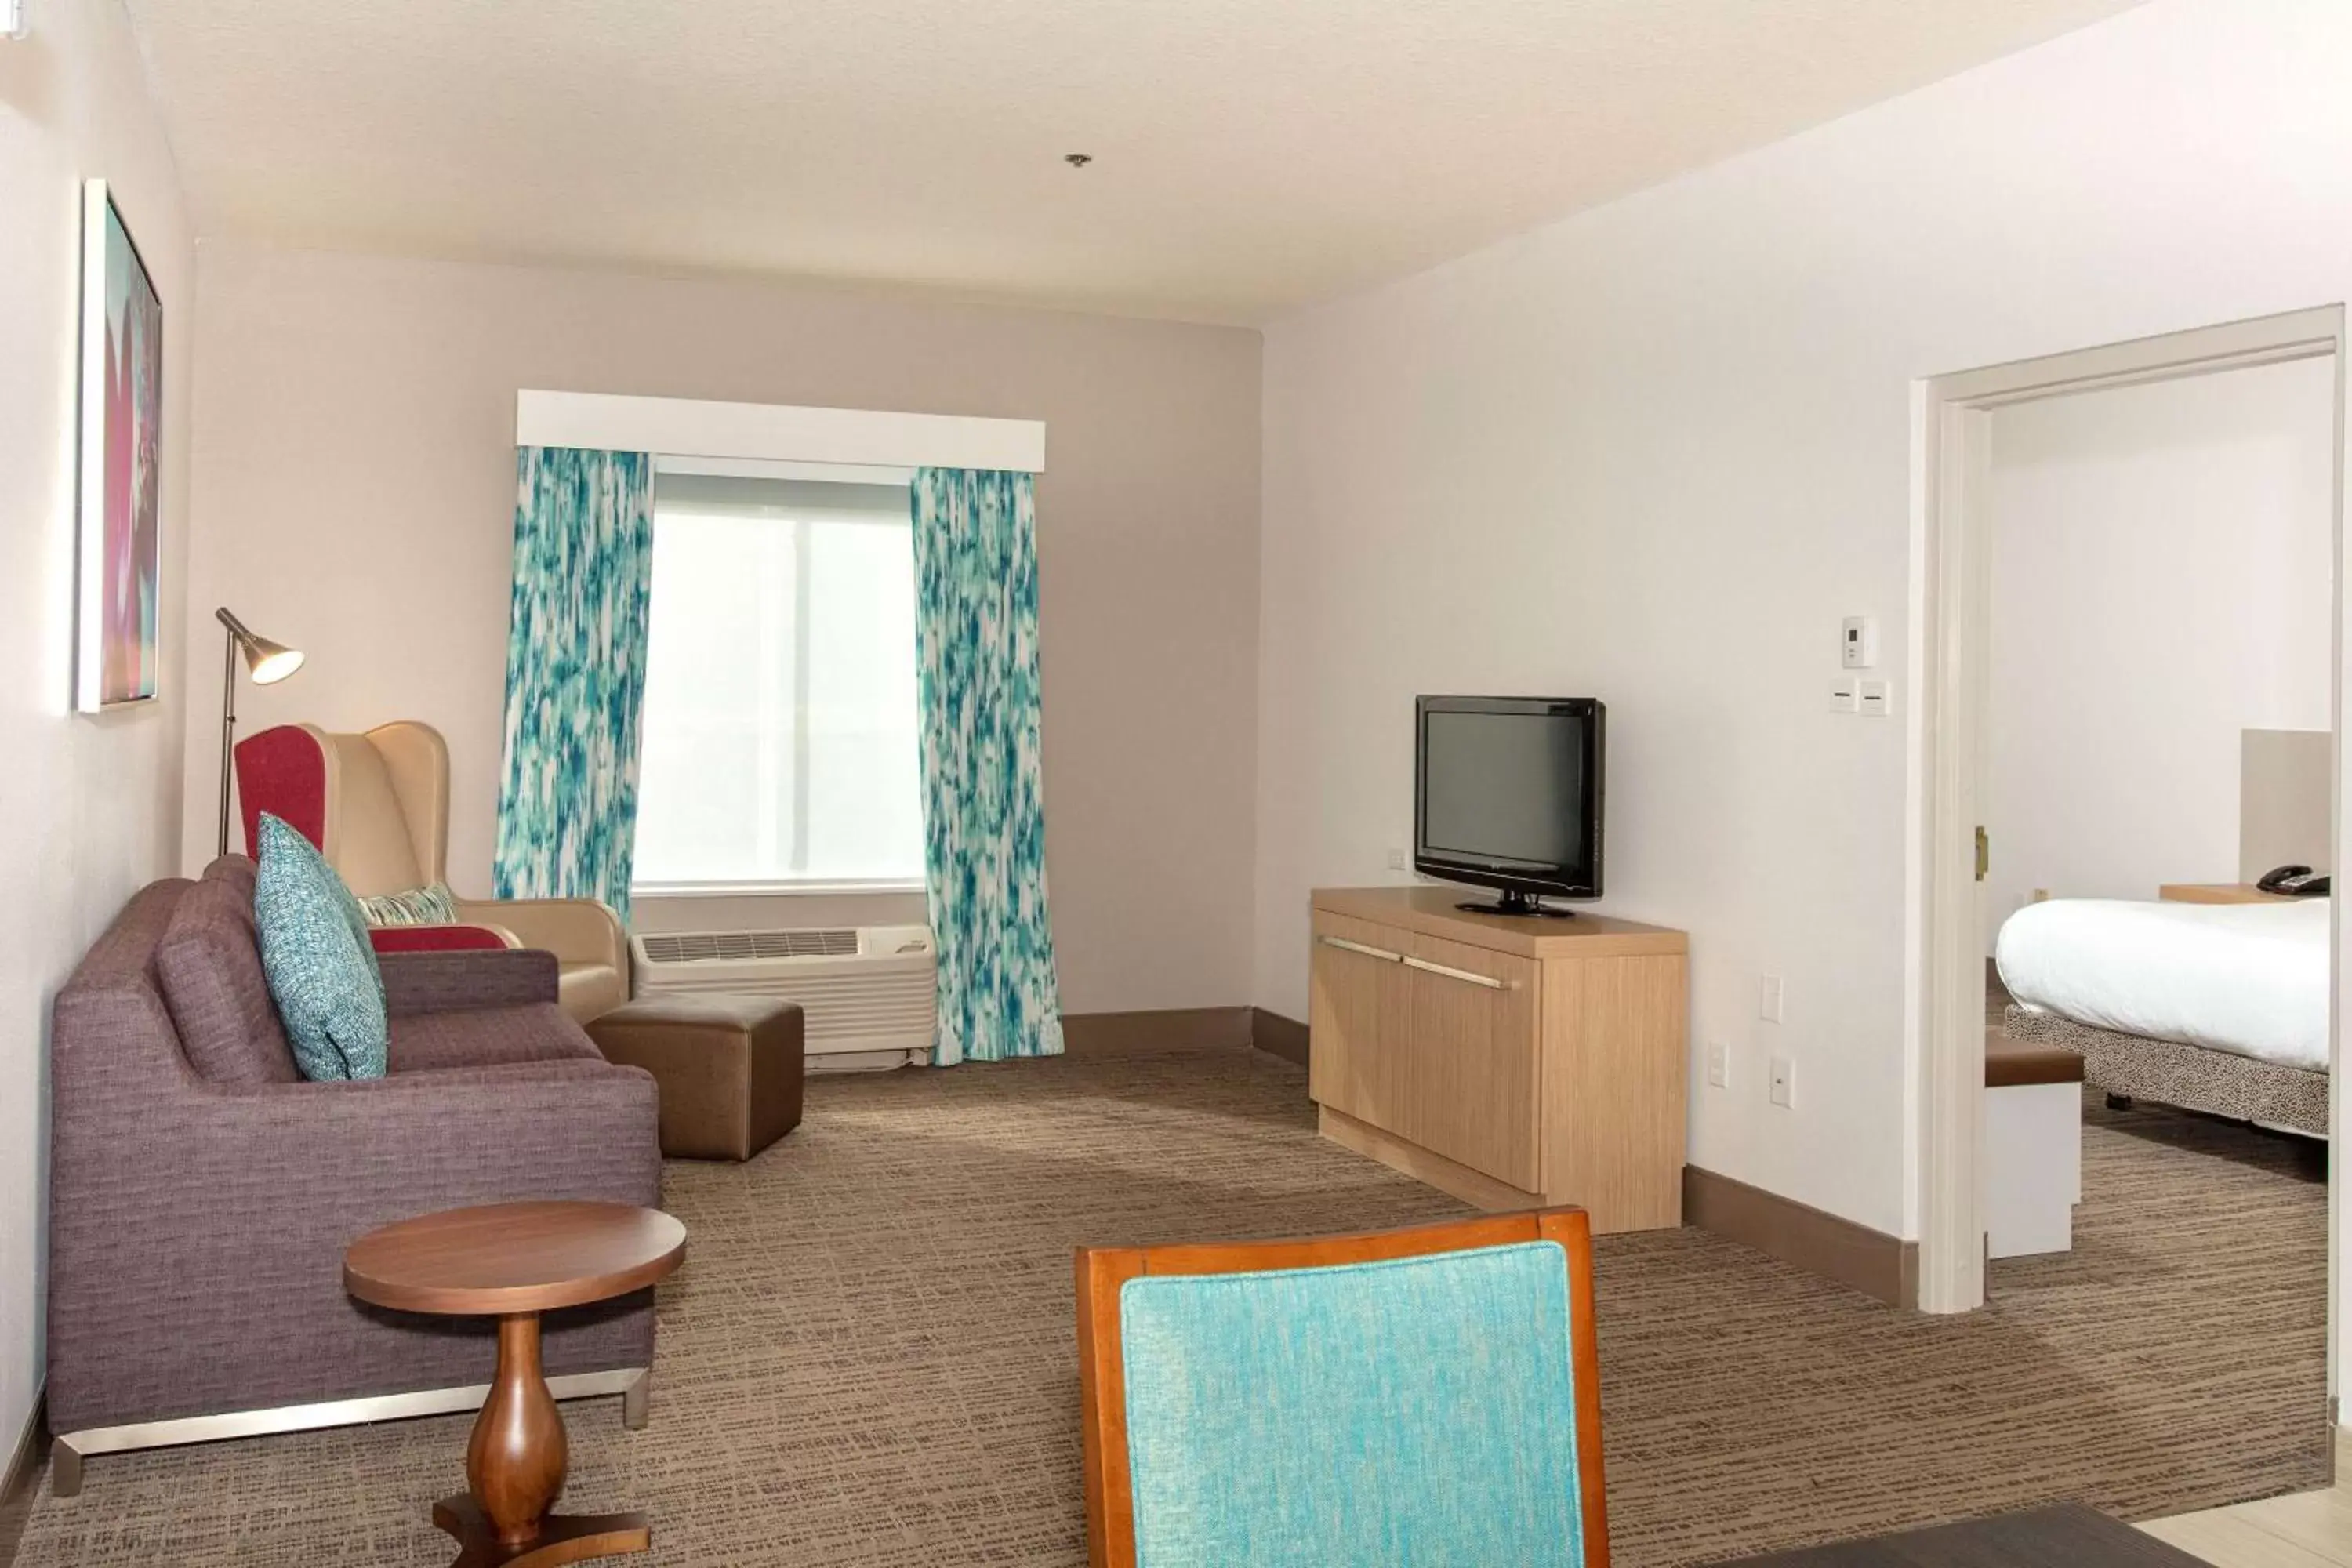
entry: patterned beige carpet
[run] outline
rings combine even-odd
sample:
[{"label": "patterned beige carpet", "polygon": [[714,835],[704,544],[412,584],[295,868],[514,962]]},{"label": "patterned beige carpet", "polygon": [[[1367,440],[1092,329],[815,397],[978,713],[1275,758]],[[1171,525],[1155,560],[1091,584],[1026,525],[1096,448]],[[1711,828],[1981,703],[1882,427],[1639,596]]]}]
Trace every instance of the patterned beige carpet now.
[{"label": "patterned beige carpet", "polygon": [[[1453,1202],[1315,1138],[1298,1070],[1266,1057],[1094,1058],[815,1082],[804,1128],[751,1166],[673,1164],[667,1195],[695,1237],[688,1269],[665,1289],[653,1427],[625,1434],[614,1401],[572,1406],[574,1508],[646,1507],[657,1521],[652,1564],[1082,1564],[1083,1556],[1069,1250],[1073,1243],[1316,1232],[1431,1219],[1459,1211]],[[2093,1113],[2085,1140],[2087,1195],[2073,1255],[1996,1266],[1996,1305],[1960,1321],[1903,1315],[1697,1231],[1606,1238],[1599,1250],[1603,1402],[1614,1544],[1622,1568],[1689,1562],[2069,1497],[2140,1518],[2321,1484],[2325,1188],[2307,1155],[2287,1142],[2158,1111]],[[94,1459],[79,1498],[37,1500],[19,1562],[36,1566],[445,1564],[450,1552],[425,1520],[430,1501],[459,1485],[466,1417]]]}]

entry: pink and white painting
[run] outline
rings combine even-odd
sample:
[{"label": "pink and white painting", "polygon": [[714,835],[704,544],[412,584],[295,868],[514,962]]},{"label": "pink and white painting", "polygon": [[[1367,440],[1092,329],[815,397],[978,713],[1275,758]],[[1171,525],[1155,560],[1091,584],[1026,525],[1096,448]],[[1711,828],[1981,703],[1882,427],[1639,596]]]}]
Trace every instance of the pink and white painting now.
[{"label": "pink and white painting", "polygon": [[154,287],[103,181],[92,180],[85,189],[82,288],[80,450],[76,679],[77,705],[83,712],[152,700],[159,694],[159,553],[162,309]]}]

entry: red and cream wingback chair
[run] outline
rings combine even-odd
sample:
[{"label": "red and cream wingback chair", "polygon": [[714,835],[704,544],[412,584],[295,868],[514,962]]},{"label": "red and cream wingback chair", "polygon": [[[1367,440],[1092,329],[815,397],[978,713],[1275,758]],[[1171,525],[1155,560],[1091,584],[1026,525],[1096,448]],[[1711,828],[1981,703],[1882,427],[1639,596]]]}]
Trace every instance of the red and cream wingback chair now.
[{"label": "red and cream wingback chair", "polygon": [[[247,853],[257,842],[257,816],[265,809],[311,838],[356,896],[367,899],[445,882],[449,791],[446,744],[437,731],[419,721],[395,721],[359,734],[331,734],[310,724],[274,727],[238,742],[234,752]],[[627,936],[611,908],[587,899],[458,900],[457,908],[467,927],[387,927],[373,933],[380,951],[488,944],[549,950],[559,959],[561,1005],[583,1023],[629,999]]]}]

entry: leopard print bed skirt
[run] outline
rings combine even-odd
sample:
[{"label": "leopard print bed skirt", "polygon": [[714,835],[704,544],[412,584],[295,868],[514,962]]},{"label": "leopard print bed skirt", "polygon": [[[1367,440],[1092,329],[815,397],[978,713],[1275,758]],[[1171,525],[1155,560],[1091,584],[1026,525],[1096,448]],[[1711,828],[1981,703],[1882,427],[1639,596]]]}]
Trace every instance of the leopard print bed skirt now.
[{"label": "leopard print bed skirt", "polygon": [[2005,1009],[2004,1026],[2011,1037],[2051,1046],[2083,1056],[2085,1081],[2107,1092],[2326,1137],[2328,1126],[2329,1081],[2327,1073],[2283,1066],[2222,1051],[2105,1030],[2013,1005]]}]

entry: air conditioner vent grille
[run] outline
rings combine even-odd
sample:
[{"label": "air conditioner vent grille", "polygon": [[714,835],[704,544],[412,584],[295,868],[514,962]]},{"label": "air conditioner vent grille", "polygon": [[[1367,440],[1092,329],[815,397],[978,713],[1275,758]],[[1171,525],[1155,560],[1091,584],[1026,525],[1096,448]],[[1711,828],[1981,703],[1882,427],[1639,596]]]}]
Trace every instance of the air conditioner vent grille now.
[{"label": "air conditioner vent grille", "polygon": [[660,964],[760,959],[856,956],[860,950],[856,928],[822,930],[812,929],[681,934],[643,934],[639,940],[647,961]]}]

